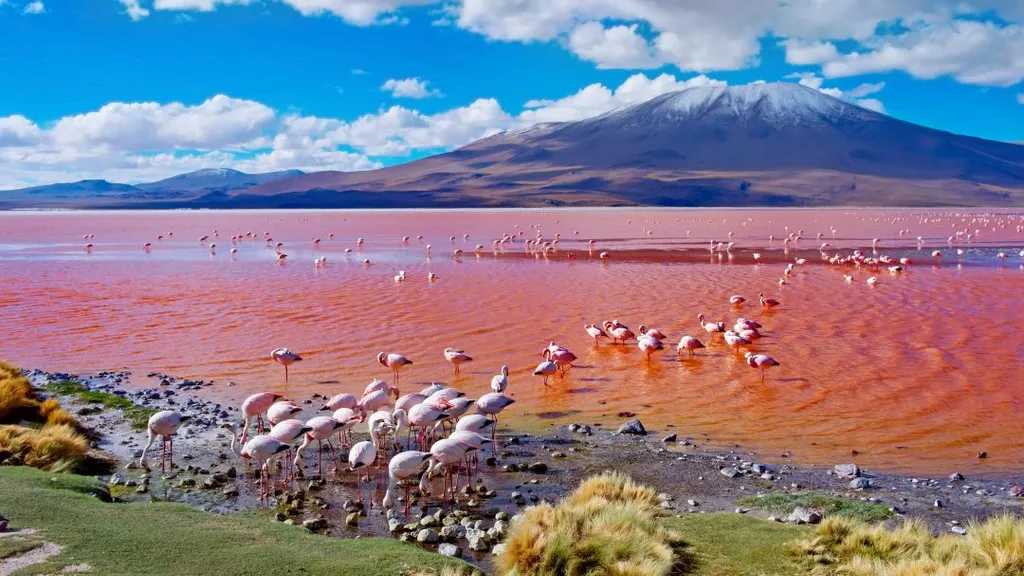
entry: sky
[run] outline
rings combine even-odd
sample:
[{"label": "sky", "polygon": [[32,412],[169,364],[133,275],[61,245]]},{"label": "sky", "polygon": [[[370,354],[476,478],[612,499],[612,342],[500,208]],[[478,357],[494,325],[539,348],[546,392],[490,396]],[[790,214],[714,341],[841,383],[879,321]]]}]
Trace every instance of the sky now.
[{"label": "sky", "polygon": [[285,170],[366,170],[408,161],[458,147],[485,136],[538,123],[581,119],[667,92],[701,86],[758,82],[798,82],[854,104],[929,127],[998,140],[1024,143],[1024,0],[448,0],[0,0],[0,189],[97,178],[130,183],[150,181],[197,169],[228,167],[250,172]]}]

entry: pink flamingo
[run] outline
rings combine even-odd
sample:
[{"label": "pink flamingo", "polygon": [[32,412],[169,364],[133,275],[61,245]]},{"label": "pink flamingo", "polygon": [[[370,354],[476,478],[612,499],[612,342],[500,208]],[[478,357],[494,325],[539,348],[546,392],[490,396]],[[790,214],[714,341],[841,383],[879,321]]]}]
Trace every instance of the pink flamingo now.
[{"label": "pink flamingo", "polygon": [[727,345],[734,348],[738,355],[739,352],[739,347],[742,345],[749,345],[751,342],[737,333],[731,330],[724,332],[724,339]]},{"label": "pink flamingo", "polygon": [[666,339],[666,335],[659,330],[655,328],[650,328],[642,324],[639,328],[639,332],[642,338],[644,336],[652,338],[659,341],[662,341]]},{"label": "pink flamingo", "polygon": [[340,393],[331,398],[321,407],[320,411],[333,411],[342,408],[347,408],[354,409],[358,403],[358,399],[354,395],[347,393]]},{"label": "pink flamingo", "polygon": [[472,361],[473,359],[462,350],[448,347],[444,351],[444,358],[455,367],[455,376],[457,377],[460,372],[460,366],[465,363]]},{"label": "pink flamingo", "polygon": [[765,308],[773,308],[780,305],[780,302],[774,299],[770,298],[766,298],[763,293],[759,293],[759,297],[761,305]]},{"label": "pink flamingo", "polygon": [[261,500],[265,500],[269,495],[269,462],[275,456],[288,450],[290,446],[268,435],[258,435],[245,443],[241,450],[240,455],[244,459],[262,462],[261,468],[260,483],[261,488],[260,492]]},{"label": "pink flamingo", "polygon": [[585,324],[584,328],[590,337],[594,338],[595,345],[599,345],[599,338],[609,338],[608,334],[601,328],[592,324]]},{"label": "pink flamingo", "polygon": [[288,382],[288,368],[292,363],[303,360],[298,354],[291,351],[287,348],[276,348],[271,353],[271,358],[276,362],[284,366],[285,372],[285,381]]},{"label": "pink flamingo", "polygon": [[385,382],[377,379],[374,379],[371,383],[367,385],[363,392],[363,396],[364,398],[377,391],[383,391],[389,395],[393,395],[396,400],[399,396],[399,388],[389,385]]},{"label": "pink flamingo", "polygon": [[345,424],[331,417],[320,416],[312,418],[305,424],[311,429],[306,434],[301,445],[296,450],[295,458],[293,463],[296,469],[301,471],[302,467],[301,457],[302,451],[308,448],[314,440],[318,443],[318,476],[323,478],[322,465],[323,440],[326,440],[333,455],[333,448],[330,443],[330,437],[338,430],[344,428]]},{"label": "pink flamingo", "polygon": [[705,345],[693,336],[685,335],[680,340],[677,346],[677,353],[682,354],[683,350],[686,350],[691,357],[695,355],[695,350],[705,348]]},{"label": "pink flamingo", "polygon": [[558,372],[558,365],[554,362],[545,360],[538,365],[533,374],[536,376],[542,376],[544,379],[543,383],[546,387],[549,386],[548,381],[549,378]]},{"label": "pink flamingo", "polygon": [[339,436],[339,442],[341,446],[351,445],[351,430],[356,424],[364,419],[364,413],[357,412],[349,408],[339,408],[332,413],[332,418],[343,424],[341,428],[338,432]]},{"label": "pink flamingo", "polygon": [[734,306],[740,306],[747,300],[743,296],[739,295],[732,295],[729,300],[730,304]]},{"label": "pink flamingo", "polygon": [[479,433],[484,431],[488,428],[494,426],[495,421],[482,414],[472,414],[460,418],[456,424],[455,431],[470,431]]},{"label": "pink flamingo", "polygon": [[421,492],[426,493],[428,478],[427,474],[428,462],[432,455],[428,452],[410,450],[395,455],[388,464],[389,484],[382,502],[383,507],[390,508],[394,501],[393,493],[401,483],[405,485],[405,514],[409,515],[410,505],[410,481],[414,478],[419,478]]},{"label": "pink flamingo", "polygon": [[377,448],[371,441],[361,441],[352,447],[349,454],[350,471],[357,472],[357,488],[359,491],[359,501],[363,502],[362,485],[362,470],[366,470],[366,480],[368,484],[372,481],[369,471],[370,466],[377,460]]},{"label": "pink flamingo", "polygon": [[762,382],[765,382],[765,373],[767,369],[773,366],[778,366],[781,364],[770,356],[759,354],[756,355],[750,352],[748,352],[744,355],[748,365],[753,368],[760,370]]},{"label": "pink flamingo", "polygon": [[495,422],[494,428],[492,428],[492,439],[495,439],[495,430],[497,426],[498,414],[516,401],[502,394],[492,392],[481,396],[477,401],[477,408],[480,413],[491,416]]},{"label": "pink flamingo", "polygon": [[277,401],[267,411],[267,418],[271,425],[275,425],[301,412],[302,408],[290,401]]},{"label": "pink flamingo", "polygon": [[264,428],[262,414],[268,410],[273,403],[283,397],[278,394],[264,392],[251,395],[244,400],[241,406],[242,415],[244,420],[240,443],[245,444],[252,418],[257,418],[257,432],[261,432]]},{"label": "pink flamingo", "polygon": [[636,338],[634,333],[627,327],[615,321],[605,321],[604,326],[605,330],[613,340],[613,343],[624,343],[629,340]]},{"label": "pink flamingo", "polygon": [[399,382],[399,370],[414,363],[401,354],[380,352],[377,357],[378,362],[382,365],[392,369],[396,386]]},{"label": "pink flamingo", "polygon": [[507,389],[508,383],[508,377],[509,369],[507,365],[501,366],[500,374],[493,376],[491,382],[490,387],[493,392],[502,393]]},{"label": "pink flamingo", "polygon": [[[290,451],[294,445],[304,438],[305,434],[313,429],[298,419],[288,419],[275,424],[270,431],[268,435],[288,445],[288,460],[291,460]],[[286,474],[286,479],[291,477],[291,470]]]},{"label": "pink flamingo", "polygon": [[641,336],[637,342],[637,346],[641,351],[645,353],[648,364],[650,361],[651,356],[655,351],[663,350],[663,344],[658,340],[654,338],[645,336]]},{"label": "pink flamingo", "polygon": [[474,450],[471,446],[454,440],[444,439],[433,444],[430,449],[431,460],[437,464],[431,469],[431,475],[436,474],[439,469],[443,470],[444,484],[443,482],[442,500],[446,500],[450,489],[452,501],[456,499],[457,483],[457,478],[454,474],[454,466],[461,462],[468,452]]},{"label": "pink flamingo", "polygon": [[386,390],[378,390],[363,397],[359,402],[357,407],[367,413],[371,413],[385,407],[393,404],[392,396]]},{"label": "pink flamingo", "polygon": [[701,325],[706,332],[713,337],[716,332],[725,332],[724,322],[707,322],[705,316],[702,314],[698,314],[698,319]]},{"label": "pink flamingo", "polygon": [[173,440],[180,426],[188,422],[193,417],[183,415],[177,411],[165,410],[154,414],[149,418],[147,427],[148,433],[148,442],[142,452],[139,462],[140,467],[146,468],[145,461],[146,453],[159,435],[162,439],[161,462],[161,471],[165,471],[165,456],[169,455],[169,468],[173,470]]}]

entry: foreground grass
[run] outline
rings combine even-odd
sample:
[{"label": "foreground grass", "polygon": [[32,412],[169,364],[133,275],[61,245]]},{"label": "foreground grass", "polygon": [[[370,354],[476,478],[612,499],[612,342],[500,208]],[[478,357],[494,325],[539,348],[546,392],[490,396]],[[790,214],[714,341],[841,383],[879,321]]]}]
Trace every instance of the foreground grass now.
[{"label": "foreground grass", "polygon": [[1024,519],[1008,516],[1001,516],[967,526],[967,536],[945,535],[935,537],[923,522],[914,518],[893,529],[842,518],[828,518],[814,531],[813,536],[794,545],[793,552],[805,559],[807,573],[828,576],[1024,576]]},{"label": "foreground grass", "polygon": [[6,558],[12,555],[29,551],[40,546],[42,542],[33,536],[5,535],[0,541],[0,559]]},{"label": "foreground grass", "polygon": [[110,504],[97,497],[107,496],[106,488],[91,478],[66,474],[53,474],[26,467],[1,467],[0,472],[0,492],[3,512],[15,527],[38,529],[38,535],[65,548],[61,554],[47,562],[32,567],[19,574],[57,573],[64,566],[86,563],[98,574],[249,574],[342,574],[354,576],[395,576],[420,568],[439,569],[446,565],[457,567],[462,564],[391,539],[363,538],[357,540],[339,539],[312,534],[301,528],[273,522],[263,512],[221,516],[202,512],[182,504],[166,503]]},{"label": "foreground grass", "polygon": [[789,551],[789,546],[794,540],[806,536],[809,531],[806,527],[764,521],[759,519],[732,513],[710,513],[706,514],[689,514],[662,520],[667,527],[681,536],[690,547],[695,560],[688,573],[697,576],[789,576],[804,573]]},{"label": "foreground grass", "polygon": [[99,404],[109,408],[122,410],[125,417],[135,429],[145,430],[150,417],[157,412],[157,409],[137,406],[130,401],[117,395],[101,392],[88,390],[82,382],[72,381],[49,382],[45,387],[48,392],[64,396],[70,396],[89,403]]},{"label": "foreground grass", "polygon": [[774,492],[761,496],[749,496],[738,500],[739,505],[762,510],[775,514],[784,516],[789,514],[797,507],[802,507],[819,511],[826,517],[845,517],[870,522],[885,520],[893,516],[888,506],[856,500],[836,497],[819,493],[812,493],[800,495],[795,495],[779,492]]}]

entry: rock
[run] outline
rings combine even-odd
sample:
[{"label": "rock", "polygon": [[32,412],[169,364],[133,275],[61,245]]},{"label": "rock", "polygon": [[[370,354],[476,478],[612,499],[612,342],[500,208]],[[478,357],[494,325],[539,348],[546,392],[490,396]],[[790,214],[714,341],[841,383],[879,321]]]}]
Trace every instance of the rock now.
[{"label": "rock", "polygon": [[438,553],[443,556],[455,558],[461,556],[461,549],[454,544],[447,543],[443,543],[438,546]]},{"label": "rock", "polygon": [[840,478],[854,478],[860,476],[860,468],[855,464],[840,464],[834,466],[834,473]]},{"label": "rock", "polygon": [[687,502],[688,506],[692,507],[696,507],[699,505],[697,501],[692,499],[688,499]]},{"label": "rock", "polygon": [[557,459],[563,459],[567,457],[565,453],[557,451],[551,454],[552,458]]},{"label": "rock", "polygon": [[762,464],[756,463],[751,466],[751,470],[755,473],[761,475],[767,473],[768,471],[767,467]]},{"label": "rock", "polygon": [[396,518],[390,518],[388,521],[388,528],[390,533],[395,534],[401,532],[403,526],[401,521]]},{"label": "rock", "polygon": [[1024,485],[1013,485],[1010,490],[1010,494],[1014,497],[1019,498],[1024,497]]},{"label": "rock", "polygon": [[987,452],[983,451],[979,453],[978,452],[977,458],[982,459],[988,458],[987,457]]},{"label": "rock", "polygon": [[147,484],[142,484],[137,487],[135,491],[139,494],[144,494],[148,493],[149,489]]},{"label": "rock", "polygon": [[4,532],[7,530],[9,523],[8,519],[1,515],[0,516],[0,533]]},{"label": "rock", "polygon": [[850,483],[850,487],[856,489],[865,489],[870,488],[871,484],[867,478],[862,477],[858,477],[853,479]]},{"label": "rock", "polygon": [[663,444],[664,443],[673,443],[677,441],[677,434],[673,433],[672,433],[662,439]]},{"label": "rock", "polygon": [[642,435],[646,435],[647,432],[641,421],[638,418],[634,418],[622,424],[618,429],[618,434]]},{"label": "rock", "polygon": [[822,518],[821,514],[815,511],[806,509],[802,507],[796,507],[789,517],[789,521],[801,524],[819,524]]},{"label": "rock", "polygon": [[355,511],[347,514],[346,519],[346,524],[350,526],[354,526],[358,525],[359,520],[360,516],[359,512]]},{"label": "rock", "polygon": [[204,489],[213,489],[218,487],[219,483],[214,480],[213,476],[204,480],[200,486]]},{"label": "rock", "polygon": [[723,475],[730,478],[736,478],[740,473],[738,469],[732,467],[721,468],[720,473]]},{"label": "rock", "polygon": [[426,528],[438,526],[439,522],[437,518],[433,516],[425,516],[420,519],[419,523],[422,527]]},{"label": "rock", "polygon": [[477,551],[484,551],[488,549],[489,545],[487,533],[482,530],[474,528],[467,530],[466,537],[470,550]]},{"label": "rock", "polygon": [[286,519],[283,523],[287,525],[292,525],[292,526],[296,525],[296,524],[295,520],[288,518],[290,519]]},{"label": "rock", "polygon": [[964,527],[959,525],[955,525],[950,528],[950,531],[956,534],[962,535],[966,535],[968,530]]},{"label": "rock", "polygon": [[495,556],[501,556],[504,552],[506,548],[506,543],[502,543],[497,545],[493,548],[492,553]]},{"label": "rock", "polygon": [[540,474],[546,473],[548,470],[548,465],[542,462],[536,462],[528,465],[528,470],[533,473]]},{"label": "rock", "polygon": [[125,481],[124,481],[123,485],[126,487],[134,487],[138,486],[138,482],[134,480],[130,479]]},{"label": "rock", "polygon": [[275,520],[281,522],[285,521],[288,517],[283,513],[279,512],[275,514]]},{"label": "rock", "polygon": [[953,472],[949,477],[950,482],[962,481],[964,480],[964,476],[958,472]]},{"label": "rock", "polygon": [[507,521],[509,518],[509,514],[504,511],[500,511],[495,514],[495,519],[499,521]]},{"label": "rock", "polygon": [[223,491],[222,494],[227,497],[237,497],[239,494],[239,490],[234,486],[230,486]]},{"label": "rock", "polygon": [[326,529],[330,526],[325,518],[316,518],[303,521],[302,525],[306,528],[311,531],[317,531]]},{"label": "rock", "polygon": [[466,529],[462,526],[457,524],[443,526],[440,531],[439,536],[442,541],[454,541],[462,538],[465,534]]},{"label": "rock", "polygon": [[943,506],[943,502],[940,500],[936,499],[933,504],[933,507],[938,508],[942,508]]},{"label": "rock", "polygon": [[736,507],[738,508],[735,508],[735,513],[740,514],[746,514],[748,511],[748,509],[740,507]]},{"label": "rock", "polygon": [[418,543],[434,543],[438,541],[438,534],[435,530],[431,529],[423,529],[418,532],[416,539]]}]

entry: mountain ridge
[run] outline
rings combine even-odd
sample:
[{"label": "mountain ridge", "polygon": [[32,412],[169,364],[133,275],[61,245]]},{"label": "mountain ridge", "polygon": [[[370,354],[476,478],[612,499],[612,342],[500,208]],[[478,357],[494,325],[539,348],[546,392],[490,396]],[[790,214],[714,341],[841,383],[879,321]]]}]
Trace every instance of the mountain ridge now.
[{"label": "mountain ridge", "polygon": [[340,207],[632,206],[826,206],[830,205],[953,206],[1024,206],[1024,147],[941,131],[909,123],[832,97],[792,82],[759,85],[699,87],[665,94],[580,121],[541,124],[484,138],[450,152],[367,172],[317,172],[269,179],[255,184],[189,190],[195,197],[137,200],[163,207]]}]

